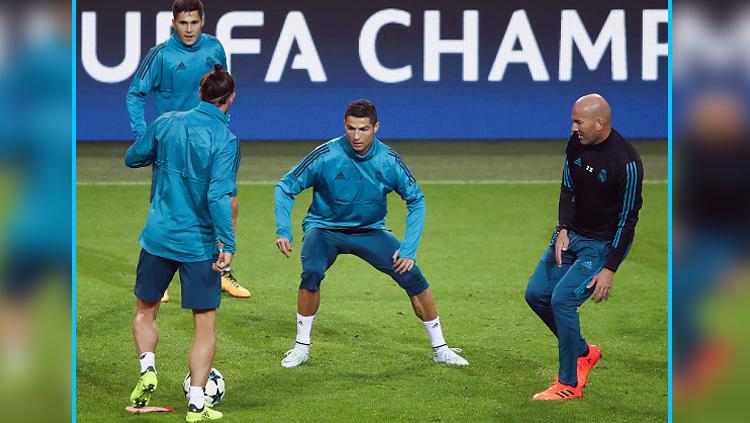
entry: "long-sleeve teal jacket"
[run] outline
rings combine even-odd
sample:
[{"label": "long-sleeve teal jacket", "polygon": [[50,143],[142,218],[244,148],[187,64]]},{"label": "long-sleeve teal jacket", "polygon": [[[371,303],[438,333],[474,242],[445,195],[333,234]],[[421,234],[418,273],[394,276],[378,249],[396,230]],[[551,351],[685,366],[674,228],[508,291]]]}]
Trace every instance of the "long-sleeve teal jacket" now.
[{"label": "long-sleeve teal jacket", "polygon": [[415,179],[398,154],[376,138],[365,156],[355,153],[345,135],[321,145],[294,166],[278,183],[275,190],[276,235],[292,240],[290,216],[295,196],[309,187],[313,187],[313,200],[303,224],[304,231],[314,228],[346,229],[350,228],[367,229],[384,229],[387,210],[386,195],[395,190],[407,204],[406,232],[404,240],[399,249],[399,256],[415,260],[418,246],[423,230],[425,218],[425,199]]},{"label": "long-sleeve teal jacket", "polygon": [[226,70],[226,55],[221,43],[212,35],[202,34],[192,46],[186,46],[175,33],[168,40],[151,48],[137,69],[126,96],[126,102],[132,131],[136,140],[145,132],[147,125],[145,118],[145,99],[149,92],[153,92],[156,117],[170,111],[187,111],[197,106],[200,101],[198,92],[201,78],[206,74],[213,71],[216,63],[221,64]]},{"label": "long-sleeve teal jacket", "polygon": [[225,251],[235,253],[235,238],[232,223],[230,196],[235,191],[237,173],[240,162],[240,147],[238,138],[228,130],[228,116],[215,106],[203,101],[198,106],[186,112],[171,112],[160,116],[127,151],[124,163],[129,167],[154,166],[153,196],[147,220],[139,239],[141,246],[151,254],[182,262],[208,261],[217,251],[217,240],[223,242]]}]

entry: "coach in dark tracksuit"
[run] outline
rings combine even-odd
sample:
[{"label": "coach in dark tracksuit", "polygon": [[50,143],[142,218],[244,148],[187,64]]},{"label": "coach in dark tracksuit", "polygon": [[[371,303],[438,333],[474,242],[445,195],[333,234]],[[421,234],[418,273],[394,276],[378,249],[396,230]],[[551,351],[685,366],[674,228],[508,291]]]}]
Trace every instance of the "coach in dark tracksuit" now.
[{"label": "coach in dark tracksuit", "polygon": [[573,133],[568,142],[562,180],[559,205],[559,224],[548,248],[543,255],[527,286],[526,301],[558,339],[559,355],[559,372],[550,388],[535,395],[534,400],[554,400],[580,398],[589,372],[601,355],[601,348],[586,343],[581,334],[577,309],[590,297],[597,303],[609,297],[615,272],[627,254],[633,241],[638,215],[642,202],[643,167],[639,154],[611,125],[611,110],[605,99],[595,93],[577,99],[572,111]]}]

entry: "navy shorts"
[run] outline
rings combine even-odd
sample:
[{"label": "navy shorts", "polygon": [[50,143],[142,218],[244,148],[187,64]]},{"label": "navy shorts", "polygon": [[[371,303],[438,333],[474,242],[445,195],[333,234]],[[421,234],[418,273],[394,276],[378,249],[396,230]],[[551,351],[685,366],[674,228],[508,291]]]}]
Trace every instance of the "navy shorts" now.
[{"label": "navy shorts", "polygon": [[396,273],[393,268],[392,256],[400,246],[400,242],[390,231],[377,229],[346,231],[315,228],[306,232],[303,241],[301,254],[302,270],[300,287],[315,292],[319,290],[326,271],[333,263],[339,254],[352,254],[362,258],[378,270],[391,276],[410,297],[419,294],[429,287],[429,286],[416,263],[411,270],[403,274]]},{"label": "navy shorts", "polygon": [[198,310],[209,310],[218,308],[221,300],[221,285],[219,272],[214,271],[211,266],[215,259],[196,262],[179,262],[169,259],[153,255],[142,249],[140,254],[134,291],[135,296],[145,302],[159,302],[175,274],[179,270],[181,286],[181,303],[183,308]]},{"label": "navy shorts", "polygon": [[0,294],[14,301],[24,301],[31,297],[47,283],[63,283],[67,288],[67,293],[71,295],[71,264],[69,255],[42,255],[35,257],[35,263],[30,266],[20,266],[15,263],[25,263],[29,258],[17,252],[13,252],[6,257],[5,262],[0,264],[4,268],[1,272],[3,281],[0,290]]}]

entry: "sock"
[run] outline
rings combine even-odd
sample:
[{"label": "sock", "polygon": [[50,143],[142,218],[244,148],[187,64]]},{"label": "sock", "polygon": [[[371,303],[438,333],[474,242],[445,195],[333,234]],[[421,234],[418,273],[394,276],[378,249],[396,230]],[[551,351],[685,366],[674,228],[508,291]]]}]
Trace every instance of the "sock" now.
[{"label": "sock", "polygon": [[313,322],[315,316],[303,316],[297,313],[297,334],[295,342],[305,345],[310,345],[310,335]]},{"label": "sock", "polygon": [[155,354],[152,352],[145,352],[139,356],[140,365],[141,369],[141,373],[143,373],[150,367],[155,370]]},{"label": "sock", "polygon": [[579,357],[586,357],[589,353],[590,351],[587,345],[585,352],[579,355]]},{"label": "sock", "polygon": [[446,342],[443,335],[442,330],[440,323],[439,316],[435,320],[423,322],[425,328],[429,336],[432,347],[436,350],[440,347],[446,346]]},{"label": "sock", "polygon": [[189,403],[195,406],[198,410],[202,410],[205,404],[204,389],[203,387],[191,386],[189,388]]},{"label": "sock", "polygon": [[223,272],[229,272],[231,271],[231,267],[226,267],[228,268],[225,268]]}]

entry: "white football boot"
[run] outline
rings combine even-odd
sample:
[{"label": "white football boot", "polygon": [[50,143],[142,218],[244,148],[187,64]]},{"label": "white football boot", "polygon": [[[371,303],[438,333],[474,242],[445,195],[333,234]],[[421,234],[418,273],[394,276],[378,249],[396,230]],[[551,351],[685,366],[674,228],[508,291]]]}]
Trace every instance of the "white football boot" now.
[{"label": "white football boot", "polygon": [[442,363],[450,365],[461,366],[465,366],[470,365],[468,361],[456,353],[463,351],[459,348],[450,348],[446,346],[443,346],[434,351],[434,356],[433,358],[435,363]]},{"label": "white football boot", "polygon": [[285,353],[285,358],[281,362],[281,366],[285,368],[291,368],[296,367],[302,364],[308,360],[310,346],[298,343],[295,343],[294,347],[286,352]]}]

